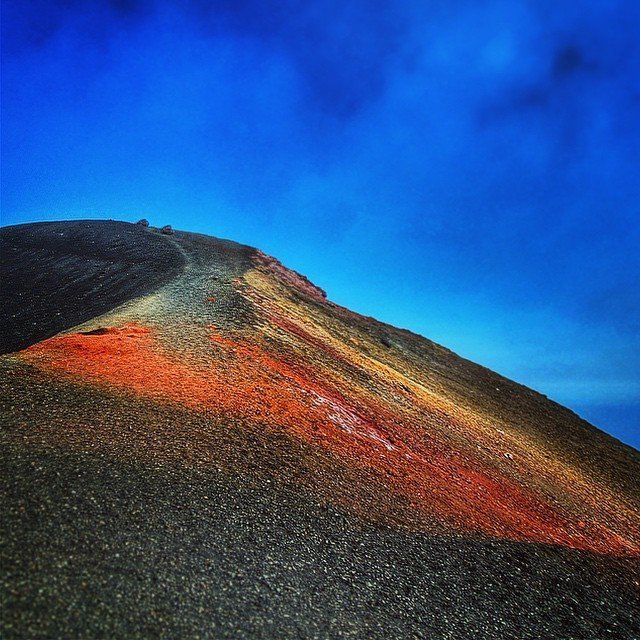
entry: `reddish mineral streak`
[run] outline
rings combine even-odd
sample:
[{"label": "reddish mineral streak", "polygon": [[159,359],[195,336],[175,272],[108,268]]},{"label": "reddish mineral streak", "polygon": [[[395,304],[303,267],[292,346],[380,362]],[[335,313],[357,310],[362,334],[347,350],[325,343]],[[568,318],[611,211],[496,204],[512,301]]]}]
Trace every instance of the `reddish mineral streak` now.
[{"label": "reddish mineral streak", "polygon": [[[613,553],[630,553],[630,544],[609,530],[599,528],[597,536],[590,535],[532,491],[490,469],[477,468],[461,455],[425,438],[419,440],[372,399],[367,406],[355,408],[337,391],[314,377],[313,372],[301,365],[289,363],[248,341],[235,341],[211,329],[212,348],[216,351],[206,372],[176,360],[163,351],[150,328],[133,325],[87,334],[77,333],[52,338],[30,347],[21,356],[41,367],[132,390],[144,396],[177,402],[186,406],[265,425],[274,430],[285,430],[309,443],[326,448],[346,463],[372,468],[383,473],[393,494],[409,501],[428,523],[431,518],[452,525],[459,531],[478,532],[516,540],[560,544],[574,548]],[[367,416],[377,416],[376,424]]]},{"label": "reddish mineral streak", "polygon": [[256,262],[264,267],[283,282],[297,290],[318,301],[325,302],[327,297],[326,292],[314,284],[305,276],[293,270],[286,267],[276,259],[260,251],[256,251]]}]

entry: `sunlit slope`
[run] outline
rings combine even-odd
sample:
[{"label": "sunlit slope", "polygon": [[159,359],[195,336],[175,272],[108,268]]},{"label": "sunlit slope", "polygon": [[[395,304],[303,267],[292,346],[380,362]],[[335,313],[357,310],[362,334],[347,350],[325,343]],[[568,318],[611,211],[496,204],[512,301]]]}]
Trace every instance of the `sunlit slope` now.
[{"label": "sunlit slope", "polygon": [[[231,482],[248,512],[280,521],[279,508],[293,509],[315,533],[328,525],[315,510],[326,508],[346,519],[342,526],[396,537],[390,547],[410,538],[422,549],[466,544],[478,560],[478,575],[508,582],[523,569],[503,553],[493,558],[483,545],[510,544],[546,567],[554,564],[544,555],[558,553],[557,566],[581,586],[586,579],[579,569],[562,569],[562,562],[604,562],[600,578],[616,586],[591,585],[605,600],[587,605],[608,609],[623,631],[632,627],[631,598],[640,546],[640,458],[637,452],[586,423],[570,411],[419,336],[358,315],[331,303],[320,289],[258,250],[186,232],[164,237],[155,230],[116,223],[72,223],[107,242],[111,233],[135,234],[127,246],[142,242],[163,258],[153,264],[159,278],[122,299],[110,294],[111,282],[91,287],[94,298],[111,300],[111,309],[100,308],[80,325],[72,316],[61,333],[1,358],[4,439],[12,461],[31,457],[38,468],[69,464],[95,476],[101,463],[153,474],[157,482],[192,482],[203,509],[199,526],[206,525],[211,503],[221,504],[220,485]],[[535,606],[522,593],[494,597],[513,599],[510,616],[545,606],[542,585]],[[224,518],[240,506],[216,512],[211,531],[227,530]],[[587,614],[579,629],[606,623],[606,617]],[[268,495],[269,506],[255,507],[245,492]],[[47,309],[33,307],[32,327],[46,321]],[[419,564],[397,580],[423,580]],[[466,616],[481,603],[466,603],[452,615]],[[406,629],[427,614],[410,611]],[[83,271],[76,244],[74,273]],[[127,269],[116,280],[126,290]],[[25,249],[32,269],[39,259]],[[589,588],[579,589],[585,608]],[[479,622],[477,638],[490,628]],[[570,590],[552,597],[558,605]],[[315,549],[319,560],[331,549]],[[252,566],[252,561],[237,559],[238,566]],[[94,525],[97,515],[91,511],[86,520]],[[474,621],[486,614],[474,611]]]},{"label": "sunlit slope", "polygon": [[[618,553],[638,551],[638,455],[543,397],[487,371],[418,336],[358,316],[327,302],[320,290],[257,251],[184,234],[162,243],[177,245],[187,256],[187,268],[169,284],[54,338],[35,344],[9,361],[13,367],[30,367],[54,379],[102,387],[204,412],[217,422],[229,419],[293,437],[324,450],[338,462],[367,474],[334,499],[361,515],[424,530],[455,530]],[[117,442],[97,442],[93,446],[115,447]]]}]

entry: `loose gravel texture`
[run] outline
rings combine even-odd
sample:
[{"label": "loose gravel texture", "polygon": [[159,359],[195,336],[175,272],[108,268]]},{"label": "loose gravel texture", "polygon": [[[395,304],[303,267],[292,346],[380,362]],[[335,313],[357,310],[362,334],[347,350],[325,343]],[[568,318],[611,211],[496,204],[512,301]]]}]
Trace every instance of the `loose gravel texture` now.
[{"label": "loose gravel texture", "polygon": [[0,358],[0,437],[2,441],[1,636],[9,638],[222,638],[631,639],[640,638],[640,458],[637,452],[599,431],[568,410],[421,337],[335,306],[314,284],[259,251],[227,241],[181,232],[166,237],[151,227],[83,221],[2,229],[0,240],[12,253],[1,262],[3,287],[9,287],[4,350],[11,353]]}]

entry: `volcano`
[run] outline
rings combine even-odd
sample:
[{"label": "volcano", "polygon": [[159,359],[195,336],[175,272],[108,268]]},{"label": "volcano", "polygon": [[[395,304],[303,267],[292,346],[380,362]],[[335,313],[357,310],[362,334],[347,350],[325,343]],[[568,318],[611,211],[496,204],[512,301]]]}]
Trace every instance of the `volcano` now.
[{"label": "volcano", "polygon": [[259,638],[587,639],[640,637],[640,454],[542,395],[464,359],[436,343],[337,306],[309,280],[256,249],[207,236],[110,221],[75,221],[6,227],[0,231],[1,271],[0,394],[2,429],[2,636],[8,638]]}]

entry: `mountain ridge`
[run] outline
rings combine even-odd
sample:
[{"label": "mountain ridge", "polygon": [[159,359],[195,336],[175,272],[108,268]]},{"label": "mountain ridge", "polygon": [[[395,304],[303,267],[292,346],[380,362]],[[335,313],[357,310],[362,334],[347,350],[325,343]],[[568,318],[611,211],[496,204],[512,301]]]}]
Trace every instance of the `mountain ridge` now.
[{"label": "mountain ridge", "polygon": [[[267,530],[282,518],[278,500],[311,500],[298,515],[308,532],[324,526],[311,511],[337,514],[353,545],[360,534],[386,536],[385,550],[397,559],[385,568],[410,590],[439,570],[402,569],[400,538],[439,558],[458,586],[470,569],[442,559],[455,547],[479,555],[483,579],[515,581],[519,565],[505,549],[511,544],[528,558],[526,564],[552,576],[553,557],[574,580],[571,590],[588,616],[565,623],[580,637],[604,624],[602,607],[587,601],[594,588],[614,610],[619,637],[632,637],[634,607],[631,595],[640,555],[640,455],[559,405],[416,334],[361,316],[329,301],[322,290],[257,249],[201,235],[178,232],[170,236],[128,223],[80,221],[1,229],[0,240],[16,248],[3,263],[3,279],[12,280],[11,297],[25,299],[38,290],[37,267],[51,264],[60,284],[53,294],[44,279],[45,302],[14,303],[19,312],[5,314],[7,344],[16,344],[28,316],[44,334],[28,328],[29,346],[0,357],[5,446],[13,452],[6,464],[16,468],[16,452],[48,470],[69,456],[91,466],[96,455],[109,464],[164,478],[162,495],[172,491],[166,483],[181,476],[197,478],[199,499],[187,502],[207,548],[206,524],[227,539],[230,531],[220,508],[198,520],[197,509],[212,486],[232,482],[234,492],[265,517]],[[483,597],[495,610],[498,597],[507,597],[509,626],[521,615],[540,616],[539,610],[517,594],[498,596],[499,589]],[[13,541],[25,502],[45,500],[53,511],[63,508],[53,496],[34,498],[25,487],[14,486],[13,523],[6,536]],[[404,606],[406,633],[443,610],[441,600],[434,610],[414,594],[419,609]],[[357,638],[383,631],[360,610],[357,630],[341,619],[341,630]],[[578,563],[599,556],[606,586],[585,575]],[[483,616],[468,601],[453,604],[454,618],[468,621]],[[568,606],[557,588],[545,597],[539,586],[533,590],[543,607]],[[270,506],[264,512],[247,498],[246,489],[253,486]],[[111,624],[122,624],[132,615],[111,602]],[[70,297],[78,289],[86,302],[64,316]],[[50,557],[35,538],[29,548],[36,557]],[[213,582],[206,590],[213,602],[224,600]],[[540,620],[521,636],[560,622]],[[30,624],[43,625],[24,605],[20,610]],[[86,527],[62,545],[64,555],[77,537],[87,537]],[[81,517],[95,524],[93,510],[84,502]],[[308,560],[322,565],[326,552],[315,551]],[[252,562],[235,559],[234,571],[244,571]],[[59,571],[35,571],[45,583]],[[217,622],[231,632],[227,609]],[[68,482],[79,492],[77,476],[68,469]],[[130,522],[124,539],[136,539]],[[57,325],[49,320],[58,312],[64,317]],[[71,257],[74,251],[86,257],[76,263]],[[94,491],[105,499],[104,491],[91,481]],[[382,602],[394,601],[387,587]],[[66,318],[70,325],[51,333]],[[326,604],[319,618],[328,623]],[[246,600],[250,587],[236,594]],[[277,577],[283,566],[271,563]],[[379,605],[374,611],[389,623]],[[102,305],[93,316],[95,297]],[[225,510],[244,510],[241,503]],[[182,564],[190,557],[178,552]]]}]

